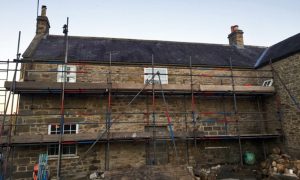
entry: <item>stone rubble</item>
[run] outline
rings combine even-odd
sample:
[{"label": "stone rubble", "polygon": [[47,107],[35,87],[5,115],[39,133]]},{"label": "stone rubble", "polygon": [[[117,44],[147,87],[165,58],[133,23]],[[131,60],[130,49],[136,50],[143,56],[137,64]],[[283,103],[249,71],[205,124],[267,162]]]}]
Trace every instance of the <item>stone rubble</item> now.
[{"label": "stone rubble", "polygon": [[292,159],[289,155],[284,153],[280,148],[276,147],[272,149],[272,153],[270,154],[266,160],[260,163],[261,169],[262,174],[264,178],[275,179],[300,179],[300,160],[296,160]]}]

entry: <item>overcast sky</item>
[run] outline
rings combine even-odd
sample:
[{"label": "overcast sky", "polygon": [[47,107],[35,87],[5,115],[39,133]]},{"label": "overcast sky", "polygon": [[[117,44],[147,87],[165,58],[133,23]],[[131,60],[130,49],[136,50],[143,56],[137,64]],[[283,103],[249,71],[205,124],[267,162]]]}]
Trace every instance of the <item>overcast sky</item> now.
[{"label": "overcast sky", "polygon": [[[51,25],[50,34],[62,34],[62,27],[68,17],[70,18],[69,35],[86,36],[110,37],[180,41],[228,44],[227,35],[229,34],[231,25],[238,24],[244,32],[244,38],[245,44],[264,46],[269,46],[295,34],[300,33],[300,25],[299,21],[300,17],[300,0],[84,0],[40,0],[40,5],[48,5],[47,14]],[[35,34],[37,0],[0,0],[0,19],[1,25],[0,32],[0,59],[3,60],[15,58],[17,46],[17,40],[18,30],[22,31],[21,48],[21,52],[23,53]]]}]

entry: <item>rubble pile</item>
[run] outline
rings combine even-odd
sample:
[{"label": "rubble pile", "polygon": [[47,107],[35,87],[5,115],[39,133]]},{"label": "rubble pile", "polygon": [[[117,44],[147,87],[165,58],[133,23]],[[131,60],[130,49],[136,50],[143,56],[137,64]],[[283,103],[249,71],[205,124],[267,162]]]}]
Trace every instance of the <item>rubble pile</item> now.
[{"label": "rubble pile", "polygon": [[195,179],[200,180],[213,180],[217,179],[217,174],[219,173],[221,166],[219,165],[211,167],[209,167],[203,168],[205,167],[199,167],[201,166],[196,167],[193,171],[193,173],[195,177]]},{"label": "rubble pile", "polygon": [[272,149],[272,152],[265,161],[261,162],[262,174],[265,177],[283,177],[281,176],[289,177],[293,177],[293,179],[299,179],[300,175],[300,160],[293,160],[289,155],[282,152],[280,148],[276,147]]}]

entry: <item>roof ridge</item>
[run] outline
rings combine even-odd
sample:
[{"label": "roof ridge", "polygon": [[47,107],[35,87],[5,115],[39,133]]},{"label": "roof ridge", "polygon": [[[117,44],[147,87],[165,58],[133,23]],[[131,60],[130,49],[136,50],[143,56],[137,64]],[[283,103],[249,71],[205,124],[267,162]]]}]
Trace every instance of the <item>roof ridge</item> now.
[{"label": "roof ridge", "polygon": [[[171,43],[175,43],[192,44],[196,44],[209,45],[213,46],[215,45],[219,46],[232,47],[228,44],[224,44],[210,43],[196,42],[178,41],[164,40],[160,40],[142,39],[124,38],[105,37],[85,36],[72,36],[74,35],[68,37],[72,38],[76,38],[89,39],[101,39],[114,40],[135,41],[139,41],[156,42]],[[245,45],[245,47],[263,48],[268,48],[264,46],[251,45]],[[64,35],[49,35],[47,36],[58,37],[64,37]]]}]

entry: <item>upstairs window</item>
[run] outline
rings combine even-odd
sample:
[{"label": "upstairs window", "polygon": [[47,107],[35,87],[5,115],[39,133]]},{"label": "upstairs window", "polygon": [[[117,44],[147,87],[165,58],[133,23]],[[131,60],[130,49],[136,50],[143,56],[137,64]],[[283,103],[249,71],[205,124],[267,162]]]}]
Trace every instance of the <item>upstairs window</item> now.
[{"label": "upstairs window", "polygon": [[[68,82],[72,83],[76,82],[76,66],[74,65],[58,65],[57,82],[63,82],[65,78],[65,80],[67,80],[64,82]],[[65,77],[64,76],[65,74]]]},{"label": "upstairs window", "polygon": [[[78,133],[79,125],[80,124],[64,124],[63,134],[76,134]],[[60,134],[60,125],[58,124],[52,124],[48,126],[48,132],[49,136],[51,134]]]},{"label": "upstairs window", "polygon": [[155,73],[159,72],[160,80],[161,80],[161,84],[168,84],[168,72],[167,68],[153,68],[155,76],[151,81],[152,76],[153,78],[152,68],[144,68],[144,83],[145,85],[148,81],[151,85],[154,81],[154,84],[160,84],[158,75]]},{"label": "upstairs window", "polygon": [[[77,148],[76,144],[63,144],[61,153],[65,156],[73,156],[77,154]],[[76,134],[78,133],[79,125],[77,124],[65,124],[63,130],[63,134]],[[48,133],[49,135],[54,134],[60,134],[60,125],[54,124],[52,124],[48,126]],[[57,156],[58,154],[58,150],[59,146],[58,144],[48,145],[48,155],[51,156]]]}]

